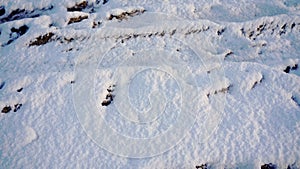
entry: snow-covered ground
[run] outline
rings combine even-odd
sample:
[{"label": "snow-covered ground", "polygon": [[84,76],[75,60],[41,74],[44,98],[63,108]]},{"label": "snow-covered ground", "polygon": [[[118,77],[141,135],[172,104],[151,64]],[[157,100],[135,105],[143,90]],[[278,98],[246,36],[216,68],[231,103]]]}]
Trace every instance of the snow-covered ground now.
[{"label": "snow-covered ground", "polygon": [[199,168],[203,163],[209,168],[259,168],[263,165],[271,163],[277,168],[300,168],[300,1],[296,0],[269,1],[265,0],[237,1],[230,0],[174,1],[156,1],[70,0],[0,0],[0,168]]}]

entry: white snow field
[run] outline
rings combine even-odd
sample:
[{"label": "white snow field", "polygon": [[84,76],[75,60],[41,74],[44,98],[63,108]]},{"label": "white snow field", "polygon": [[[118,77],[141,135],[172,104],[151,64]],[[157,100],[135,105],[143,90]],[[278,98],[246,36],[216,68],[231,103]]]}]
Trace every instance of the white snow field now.
[{"label": "white snow field", "polygon": [[252,0],[248,1],[218,0],[185,1],[175,0],[154,1],[100,0],[40,0],[0,0],[0,168],[121,168],[137,168],[141,169],[160,168],[208,168],[212,169],[227,168],[300,168],[300,0]]}]

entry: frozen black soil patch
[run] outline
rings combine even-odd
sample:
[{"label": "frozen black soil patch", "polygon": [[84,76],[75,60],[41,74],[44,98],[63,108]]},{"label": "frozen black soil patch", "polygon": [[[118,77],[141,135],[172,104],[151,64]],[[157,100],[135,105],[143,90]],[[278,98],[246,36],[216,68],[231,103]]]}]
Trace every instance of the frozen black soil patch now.
[{"label": "frozen black soil patch", "polygon": [[29,46],[38,46],[43,45],[54,40],[54,39],[51,38],[55,35],[55,34],[51,32],[49,33],[48,33],[44,35],[42,35],[38,37],[33,41],[30,42]]},{"label": "frozen black soil patch", "polygon": [[[9,14],[5,16],[3,13],[4,17],[0,18],[0,24],[11,21],[18,20],[26,18],[33,18],[38,17],[42,15],[44,15],[45,12],[53,9],[53,8],[52,4],[51,6],[42,8],[43,9],[35,9],[31,11],[30,10],[22,9],[16,9],[14,10]],[[3,5],[2,11],[5,12],[5,8]]]},{"label": "frozen black soil patch", "polygon": [[29,28],[27,25],[24,25],[18,28],[14,28],[16,27],[11,28],[10,38],[8,42],[4,44],[2,44],[2,47],[4,47],[10,44],[16,40],[27,32]]},{"label": "frozen black soil patch", "polygon": [[125,19],[128,19],[128,17],[132,17],[143,14],[146,10],[144,9],[137,9],[130,11],[126,11],[121,13],[117,15],[113,14],[111,14],[106,18],[109,20],[117,19],[117,20],[121,21]]},{"label": "frozen black soil patch", "polygon": [[88,16],[81,16],[77,17],[71,18],[70,19],[68,23],[68,25],[74,23],[81,22],[83,20],[88,19]]}]

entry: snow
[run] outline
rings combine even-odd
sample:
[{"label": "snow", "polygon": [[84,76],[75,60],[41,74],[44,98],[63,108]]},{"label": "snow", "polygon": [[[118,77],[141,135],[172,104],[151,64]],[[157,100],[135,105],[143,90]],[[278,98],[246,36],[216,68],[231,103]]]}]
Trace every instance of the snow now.
[{"label": "snow", "polygon": [[[0,168],[194,168],[205,163],[211,168],[258,168],[264,164],[273,163],[279,168],[286,168],[289,164],[300,168],[300,67],[300,19],[299,15],[300,3],[294,0],[276,1],[221,1],[159,1],[104,1],[88,0],[88,5],[77,11],[67,11],[83,1],[57,0],[46,1],[20,0],[0,0],[0,6],[4,6],[6,12],[0,18],[0,110],[6,106],[12,106],[11,112],[0,114]],[[53,33],[52,37],[40,45],[29,45],[49,33]],[[18,9],[32,12],[16,14],[13,20],[6,19],[10,13]],[[110,99],[111,103],[105,107],[101,105],[102,101]],[[84,16],[88,17],[80,21],[75,19]],[[29,30],[20,30],[25,24]],[[76,22],[69,22],[74,17]]]}]

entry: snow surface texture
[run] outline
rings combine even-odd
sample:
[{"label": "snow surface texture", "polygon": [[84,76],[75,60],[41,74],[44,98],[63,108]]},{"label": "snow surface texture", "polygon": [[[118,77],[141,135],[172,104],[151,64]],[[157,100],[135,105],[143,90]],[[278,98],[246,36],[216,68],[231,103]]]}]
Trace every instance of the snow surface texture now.
[{"label": "snow surface texture", "polygon": [[[160,2],[148,1],[69,1],[0,0],[0,108],[2,112],[0,116],[0,168],[195,168],[205,163],[211,168],[258,168],[265,163],[273,163],[279,168],[300,167],[300,71],[298,67],[300,60],[300,3],[296,0],[274,1],[184,1],[164,1]],[[106,106],[102,105],[103,101],[107,101]]]}]

